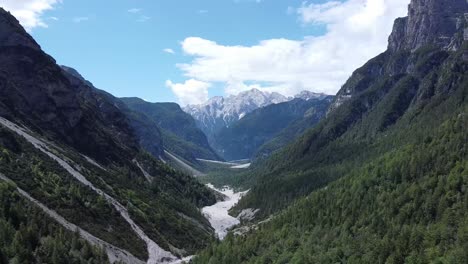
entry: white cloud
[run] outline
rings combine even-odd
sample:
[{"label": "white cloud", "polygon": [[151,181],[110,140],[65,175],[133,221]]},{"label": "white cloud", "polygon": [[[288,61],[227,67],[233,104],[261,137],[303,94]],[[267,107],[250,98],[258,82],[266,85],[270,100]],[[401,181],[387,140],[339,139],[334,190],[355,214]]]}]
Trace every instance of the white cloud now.
[{"label": "white cloud", "polygon": [[138,8],[132,8],[126,11],[130,12],[128,13],[134,13],[132,14],[138,13],[142,11],[142,9]]},{"label": "white cloud", "polygon": [[61,0],[0,0],[0,6],[6,10],[11,12],[20,22],[27,30],[31,30],[36,27],[48,27],[41,17],[45,11],[53,9],[56,4],[61,2]]},{"label": "white cloud", "polygon": [[190,104],[200,104],[208,100],[208,90],[211,86],[211,84],[194,79],[191,79],[184,82],[186,83],[174,83],[168,79],[166,82],[166,86],[170,88],[177,97],[179,101],[179,103],[183,106]]},{"label": "white cloud", "polygon": [[163,49],[163,51],[170,54],[174,54],[176,52],[172,49],[170,48],[167,48]]},{"label": "white cloud", "polygon": [[326,25],[327,33],[322,36],[307,36],[303,40],[273,39],[265,40],[253,46],[225,46],[212,41],[196,37],[186,38],[182,43],[182,47],[185,53],[194,57],[190,63],[178,64],[185,76],[205,82],[218,82],[226,84],[226,92],[231,93],[245,89],[246,83],[272,91],[276,91],[288,95],[292,95],[303,89],[332,94],[336,93],[353,71],[370,59],[386,49],[388,36],[391,31],[395,18],[406,15],[407,6],[410,0],[349,0],[344,2],[330,1],[323,4],[309,4],[304,2],[301,7],[295,10],[305,26],[320,24]]},{"label": "white cloud", "polygon": [[77,23],[86,22],[84,21],[89,21],[89,17],[75,17],[74,19],[73,17],[73,22]]},{"label": "white cloud", "polygon": [[208,13],[208,10],[203,9],[201,9],[199,10],[198,11],[199,14],[204,14]]}]

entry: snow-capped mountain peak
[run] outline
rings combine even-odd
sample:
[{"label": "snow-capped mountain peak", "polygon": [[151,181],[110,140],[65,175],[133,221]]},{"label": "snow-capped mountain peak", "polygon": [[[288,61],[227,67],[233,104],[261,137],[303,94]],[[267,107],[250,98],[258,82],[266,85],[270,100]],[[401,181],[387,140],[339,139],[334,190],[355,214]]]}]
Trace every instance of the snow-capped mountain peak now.
[{"label": "snow-capped mountain peak", "polygon": [[234,122],[240,119],[248,113],[256,109],[272,104],[282,103],[290,99],[278,93],[263,92],[257,89],[253,89],[226,97],[217,96],[210,99],[205,103],[198,105],[190,105],[185,107],[184,110],[195,118],[199,126],[209,137],[224,127],[227,127]]},{"label": "snow-capped mountain peak", "polygon": [[323,99],[328,96],[328,95],[321,93],[316,93],[309,91],[305,90],[294,96],[294,98],[299,98],[307,101],[312,99],[316,99],[320,100]]},{"label": "snow-capped mountain peak", "polygon": [[207,136],[209,140],[213,139],[214,134],[215,134],[222,129],[228,127],[235,122],[241,119],[249,113],[255,110],[272,104],[276,104],[296,99],[310,100],[315,99],[321,100],[327,97],[326,94],[303,91],[295,96],[293,97],[287,97],[275,92],[265,92],[258,89],[253,89],[236,94],[225,97],[219,96],[213,97],[203,104],[197,105],[188,105],[183,110],[193,116],[196,121],[198,126]]}]

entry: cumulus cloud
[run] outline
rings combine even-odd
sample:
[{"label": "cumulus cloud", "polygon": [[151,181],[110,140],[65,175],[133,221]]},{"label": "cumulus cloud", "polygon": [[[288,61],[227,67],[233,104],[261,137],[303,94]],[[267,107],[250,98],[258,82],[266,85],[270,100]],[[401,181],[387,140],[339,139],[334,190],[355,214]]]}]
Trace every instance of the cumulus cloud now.
[{"label": "cumulus cloud", "polygon": [[208,89],[212,84],[201,81],[194,79],[190,79],[182,83],[174,83],[170,80],[166,80],[166,86],[170,88],[177,97],[181,105],[184,106],[191,104],[200,104],[208,100]]},{"label": "cumulus cloud", "polygon": [[213,41],[197,37],[190,37],[182,41],[182,50],[194,58],[190,63],[178,64],[185,76],[208,83],[217,82],[224,83],[228,94],[242,91],[246,87],[259,87],[266,90],[280,92],[286,95],[292,95],[302,90],[308,90],[333,94],[337,92],[341,86],[356,68],[386,49],[388,36],[391,31],[395,18],[406,15],[409,0],[348,0],[343,2],[337,1],[331,1],[320,4],[310,4],[305,2],[293,11],[305,26],[325,25],[327,30],[323,36],[307,36],[300,40],[291,40],[283,38],[264,40],[253,46],[230,46],[222,45]]},{"label": "cumulus cloud", "polygon": [[61,0],[0,0],[0,6],[6,10],[11,12],[20,22],[27,30],[31,30],[36,27],[47,27],[47,25],[41,17],[41,16],[45,11],[53,9],[54,5],[61,2]]}]

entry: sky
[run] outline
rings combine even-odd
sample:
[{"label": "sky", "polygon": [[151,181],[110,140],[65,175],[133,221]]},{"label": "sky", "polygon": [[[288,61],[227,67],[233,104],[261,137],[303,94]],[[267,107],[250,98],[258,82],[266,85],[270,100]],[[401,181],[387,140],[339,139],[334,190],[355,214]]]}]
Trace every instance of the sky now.
[{"label": "sky", "polygon": [[139,97],[152,102],[176,101],[182,105],[203,103],[210,97],[218,95],[231,95],[254,88],[270,92],[277,92],[290,96],[305,90],[330,94],[335,94],[354,70],[386,49],[388,38],[395,18],[407,15],[408,0],[237,0],[0,0],[0,6],[11,12],[37,41],[45,51],[56,59],[57,63],[75,68],[98,88],[105,90],[119,97]]}]

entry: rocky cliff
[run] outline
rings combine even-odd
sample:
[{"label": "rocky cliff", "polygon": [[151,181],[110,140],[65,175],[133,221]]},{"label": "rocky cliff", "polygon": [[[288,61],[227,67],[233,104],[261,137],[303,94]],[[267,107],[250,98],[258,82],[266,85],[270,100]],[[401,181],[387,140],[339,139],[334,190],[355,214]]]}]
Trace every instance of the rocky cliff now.
[{"label": "rocky cliff", "polygon": [[468,19],[465,15],[468,11],[468,2],[465,0],[417,0],[411,2],[408,9],[408,16],[404,18],[400,18],[396,20],[393,31],[389,39],[389,50],[393,52],[404,50],[414,51],[427,45],[432,45],[443,49],[455,51],[461,47],[463,39],[463,35]]},{"label": "rocky cliff", "polygon": [[[356,70],[338,93],[334,102],[329,109],[329,113],[336,109],[345,102],[365,90],[376,80],[385,75],[397,76],[400,74],[410,74],[425,66],[429,67],[442,56],[447,53],[435,51],[448,51],[455,52],[461,49],[468,39],[468,2],[465,0],[413,0],[409,5],[407,17],[396,19],[393,30],[389,38],[388,50],[371,60],[362,67]],[[432,52],[432,59],[424,62],[420,61],[420,64],[416,64],[422,52]],[[467,51],[463,51],[462,56],[468,59]],[[368,107],[372,102],[368,102]]]}]

